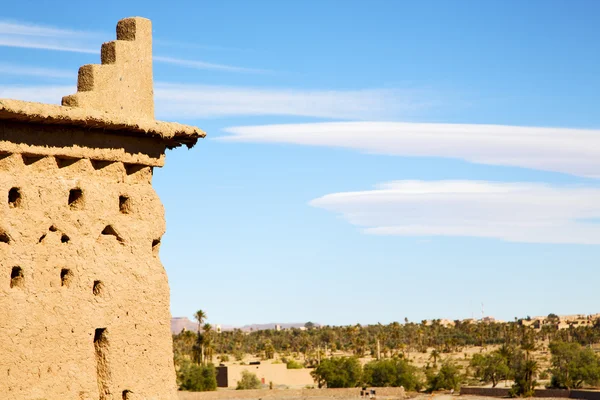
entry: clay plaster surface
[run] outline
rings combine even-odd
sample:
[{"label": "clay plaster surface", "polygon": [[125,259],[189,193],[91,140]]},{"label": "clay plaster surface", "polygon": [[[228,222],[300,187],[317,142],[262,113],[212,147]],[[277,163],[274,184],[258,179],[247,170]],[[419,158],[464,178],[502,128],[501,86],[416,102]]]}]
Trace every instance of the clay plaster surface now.
[{"label": "clay plaster surface", "polygon": [[151,184],[153,167],[164,165],[164,150],[182,145],[193,146],[205,133],[194,127],[155,121],[152,94],[151,25],[149,20],[135,17],[120,21],[117,27],[117,41],[103,44],[102,64],[81,67],[77,93],[63,98],[63,106],[0,99],[0,400],[176,400],[177,395],[170,328],[169,291],[167,276],[159,258],[160,240],[165,231],[164,209]]},{"label": "clay plaster surface", "polygon": [[[38,157],[13,154],[0,159],[0,191],[4,200],[0,206],[0,235],[4,238],[0,245],[0,375],[1,399],[12,400],[121,399],[123,391],[130,390],[129,399],[172,399],[176,395],[170,330],[169,295],[167,277],[158,257],[160,239],[165,230],[164,210],[151,184],[151,166],[128,171],[122,162],[93,163],[89,159],[57,160],[53,157]],[[97,329],[105,329],[107,344],[104,354],[109,373],[99,385],[98,356],[94,346],[94,336]],[[21,269],[21,277],[11,279],[15,266]],[[10,198],[11,189],[18,189],[18,199]],[[108,393],[99,394],[103,384]]]}]

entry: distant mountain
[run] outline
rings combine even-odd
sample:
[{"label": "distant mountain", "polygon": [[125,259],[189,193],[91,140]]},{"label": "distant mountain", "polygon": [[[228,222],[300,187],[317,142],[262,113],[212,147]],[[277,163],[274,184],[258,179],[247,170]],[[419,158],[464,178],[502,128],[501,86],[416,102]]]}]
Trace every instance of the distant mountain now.
[{"label": "distant mountain", "polygon": [[[229,331],[237,328],[243,331],[251,331],[273,329],[278,325],[283,329],[296,328],[304,327],[305,323],[268,323],[264,324],[252,324],[239,327],[228,325],[221,325],[221,331]],[[192,331],[197,331],[198,325],[186,317],[175,317],[171,319],[171,332],[174,334],[178,334],[184,329]],[[315,326],[320,326],[319,324],[315,324]],[[217,324],[213,324],[214,328]]]},{"label": "distant mountain", "polygon": [[186,317],[173,317],[171,320],[171,330],[172,334],[179,334],[183,330],[197,331],[198,324],[190,320]]}]

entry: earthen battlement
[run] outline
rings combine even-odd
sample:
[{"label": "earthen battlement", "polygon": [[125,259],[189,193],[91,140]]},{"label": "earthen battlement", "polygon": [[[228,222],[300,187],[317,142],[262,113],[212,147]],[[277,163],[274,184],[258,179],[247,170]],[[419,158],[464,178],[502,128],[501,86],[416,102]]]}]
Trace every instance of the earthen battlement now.
[{"label": "earthen battlement", "polygon": [[61,105],[109,111],[118,114],[122,113],[134,117],[154,119],[152,59],[152,28],[150,20],[138,17],[133,17],[119,21],[116,28],[117,40],[104,43],[101,47],[101,64],[91,64],[82,66],[78,72],[77,94],[63,97]]},{"label": "earthen battlement", "polygon": [[[80,67],[78,75],[77,93],[63,97],[61,105],[46,104],[8,99],[0,99],[0,128],[10,124],[16,124],[39,127],[40,134],[46,131],[67,130],[78,130],[85,133],[86,138],[100,134],[106,134],[136,137],[149,137],[155,139],[169,149],[183,145],[189,148],[195,145],[198,139],[205,137],[205,133],[196,127],[171,122],[155,121],[154,116],[151,21],[144,18],[134,17],[121,20],[117,25],[117,40],[104,43],[101,48],[101,64],[90,64]],[[37,141],[62,141],[71,145],[69,149],[60,150],[53,146],[44,145],[38,148],[27,148],[26,151],[47,155],[86,157],[85,148],[94,148],[94,146],[71,146],[79,143],[67,143],[72,138],[52,138],[48,136]],[[3,128],[0,132],[0,152],[7,152],[3,145],[9,145],[15,153],[22,151],[4,140],[7,130]],[[107,160],[116,160],[115,152],[105,152]],[[161,166],[163,161],[148,162],[148,165]],[[112,140],[104,138],[105,143]]]}]

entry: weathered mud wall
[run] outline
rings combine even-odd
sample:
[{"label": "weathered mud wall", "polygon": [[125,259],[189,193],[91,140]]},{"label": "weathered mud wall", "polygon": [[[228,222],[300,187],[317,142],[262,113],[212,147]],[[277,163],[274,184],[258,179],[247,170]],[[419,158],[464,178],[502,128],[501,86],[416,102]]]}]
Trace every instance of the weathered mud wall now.
[{"label": "weathered mud wall", "polygon": [[170,329],[169,292],[167,277],[158,255],[161,238],[165,230],[164,209],[151,185],[153,167],[163,166],[165,149],[185,145],[191,148],[204,133],[197,128],[154,120],[152,77],[151,21],[138,17],[121,20],[117,26],[117,40],[102,45],[102,64],[82,66],[79,73],[77,93],[62,99],[65,107],[0,99],[0,400],[176,400],[177,396]]},{"label": "weathered mud wall", "polygon": [[[7,400],[45,399],[50,400],[81,399],[176,399],[176,393],[170,329],[169,292],[167,277],[158,257],[161,236],[165,230],[163,206],[151,185],[152,167],[121,162],[37,155],[36,146],[29,146],[26,154],[4,153],[0,155],[0,249],[0,398]],[[149,139],[139,147],[145,153],[156,144]],[[129,138],[123,137],[123,144],[131,146]],[[26,134],[20,138],[27,143],[29,138]]]}]

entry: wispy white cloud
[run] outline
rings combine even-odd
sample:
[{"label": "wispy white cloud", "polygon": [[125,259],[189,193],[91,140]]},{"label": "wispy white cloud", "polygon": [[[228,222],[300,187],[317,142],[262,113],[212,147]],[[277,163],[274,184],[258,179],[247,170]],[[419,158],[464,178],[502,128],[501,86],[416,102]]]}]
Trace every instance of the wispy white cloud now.
[{"label": "wispy white cloud", "polygon": [[[285,115],[330,118],[367,118],[390,112],[399,113],[410,113],[426,105],[407,100],[412,96],[391,90],[325,91],[308,91],[288,89],[265,89],[241,87],[205,86],[162,83],[155,83],[155,106],[157,117],[165,119],[194,118],[211,118],[233,116],[272,116]],[[52,103],[59,103],[62,96],[73,93],[76,87],[68,85],[0,85],[0,97]],[[0,74],[4,71],[14,74],[69,78],[76,79],[76,72],[0,64]],[[226,138],[226,140],[253,140],[238,135]],[[246,128],[231,128],[227,130],[233,132],[239,129],[245,132]]]},{"label": "wispy white cloud", "polygon": [[206,50],[211,51],[234,52],[245,52],[243,53],[253,52],[254,50],[247,48],[241,48],[224,46],[206,45],[196,43],[192,43],[179,41],[175,41],[160,39],[153,39],[153,45],[156,47],[180,48],[185,49]]},{"label": "wispy white cloud", "polygon": [[29,86],[7,85],[5,86],[0,86],[0,98],[6,98],[38,102],[52,104],[60,104],[63,96],[77,92],[76,91],[76,85],[58,85],[52,86],[48,85],[40,86]]},{"label": "wispy white cloud", "polygon": [[580,187],[555,187],[547,185],[526,183],[500,183],[476,181],[395,181],[379,185],[373,190],[354,192],[333,193],[311,201],[310,205],[341,214],[343,218],[352,224],[363,228],[365,233],[380,235],[423,236],[450,236],[495,238],[514,242],[600,244],[600,224],[591,221],[600,217],[600,188]]},{"label": "wispy white cloud", "polygon": [[98,53],[100,50],[94,50],[93,44],[97,34],[91,32],[71,30],[47,26],[28,23],[9,21],[0,21],[0,46],[10,47],[40,49],[84,53]]},{"label": "wispy white cloud", "polygon": [[[0,20],[0,46],[8,47],[37,49],[94,54],[99,54],[101,41],[107,41],[106,37],[96,32],[92,32],[66,29],[21,22]],[[249,73],[263,73],[269,71],[201,61],[161,56],[154,56],[152,60],[156,62],[203,70],[217,70],[226,72]]]},{"label": "wispy white cloud", "polygon": [[184,59],[160,56],[154,56],[153,59],[156,62],[171,64],[189,68],[205,70],[214,70],[230,72],[247,73],[265,73],[269,71],[221,64],[211,63],[202,61],[188,60]]},{"label": "wispy white cloud", "polygon": [[224,130],[232,135],[222,140],[246,142],[268,142],[351,148],[365,152],[403,156],[421,156],[454,158],[476,163],[520,167],[559,172],[589,177],[600,177],[600,130],[489,125],[380,122],[346,122],[340,123],[289,124],[283,125],[250,126],[232,127]]},{"label": "wispy white cloud", "polygon": [[[155,89],[157,108],[162,116],[170,118],[198,118],[232,116],[251,116],[262,115],[357,119],[382,118],[392,115],[407,115],[432,106],[433,102],[421,99],[420,93],[389,89],[343,90],[312,90],[238,87],[157,83]],[[247,128],[232,128],[230,132],[246,131]]]},{"label": "wispy white cloud", "polygon": [[99,53],[99,51],[83,47],[79,44],[73,43],[69,44],[62,41],[50,40],[32,40],[19,37],[9,36],[0,37],[0,46],[7,47],[24,48],[48,50],[59,51],[94,54]]},{"label": "wispy white cloud", "polygon": [[88,32],[80,31],[58,28],[44,25],[32,24],[33,23],[0,20],[0,35],[7,35],[33,36],[42,37],[64,37],[81,36],[81,35],[88,36],[92,35]]},{"label": "wispy white cloud", "polygon": [[0,74],[19,76],[32,76],[46,78],[68,78],[72,79],[76,78],[76,73],[73,71],[50,68],[46,68],[29,66],[12,64],[4,63],[0,63]]}]

